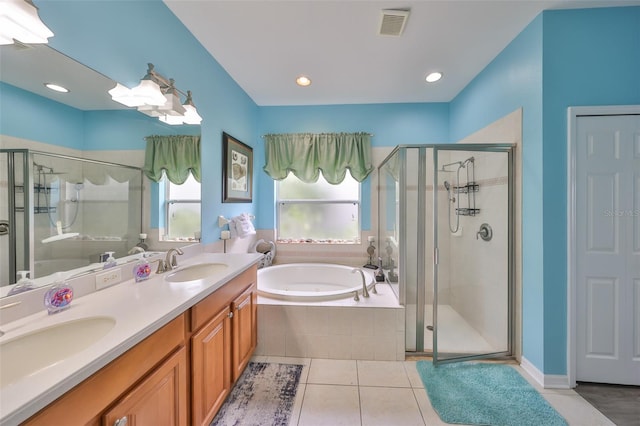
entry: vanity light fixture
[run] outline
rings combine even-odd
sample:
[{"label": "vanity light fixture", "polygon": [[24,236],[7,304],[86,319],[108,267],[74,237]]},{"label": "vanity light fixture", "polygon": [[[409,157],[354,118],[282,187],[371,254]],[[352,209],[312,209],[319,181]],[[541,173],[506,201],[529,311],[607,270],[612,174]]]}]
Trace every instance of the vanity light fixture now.
[{"label": "vanity light fixture", "polygon": [[198,113],[193,103],[191,91],[187,91],[187,98],[184,104],[182,105],[185,110],[184,114],[180,116],[166,114],[159,117],[160,120],[168,124],[174,125],[185,124],[201,124],[202,118]]},{"label": "vanity light fixture", "polygon": [[311,85],[311,79],[306,76],[302,75],[296,78],[296,84],[302,87],[306,87],[310,85]]},{"label": "vanity light fixture", "polygon": [[174,85],[174,79],[169,79],[169,87],[164,91],[165,93],[163,96],[165,100],[164,104],[159,106],[155,105],[142,105],[138,107],[138,111],[142,112],[147,115],[154,117],[160,117],[164,115],[177,116],[183,116],[186,110],[182,105],[177,91]]},{"label": "vanity light fixture", "polygon": [[55,34],[43,23],[38,14],[38,8],[33,4],[31,0],[2,0],[0,3],[0,45],[13,44],[15,40],[25,44],[30,44],[47,43],[49,38]]},{"label": "vanity light fixture", "polygon": [[[164,77],[155,71],[153,64],[149,63],[147,73],[138,86],[130,89],[118,83],[108,92],[113,100],[130,107],[135,107],[141,112],[152,117],[156,117],[166,123],[174,125],[181,124],[199,124],[202,119],[198,114],[193,103],[190,90],[186,94],[175,87],[175,81]],[[182,105],[179,94],[186,96],[186,101]]]},{"label": "vanity light fixture", "polygon": [[45,87],[49,88],[51,90],[62,93],[67,93],[70,91],[67,88],[53,83],[44,83]]},{"label": "vanity light fixture", "polygon": [[439,81],[443,76],[444,75],[440,72],[431,72],[431,73],[427,75],[425,80],[429,83],[433,83]]}]

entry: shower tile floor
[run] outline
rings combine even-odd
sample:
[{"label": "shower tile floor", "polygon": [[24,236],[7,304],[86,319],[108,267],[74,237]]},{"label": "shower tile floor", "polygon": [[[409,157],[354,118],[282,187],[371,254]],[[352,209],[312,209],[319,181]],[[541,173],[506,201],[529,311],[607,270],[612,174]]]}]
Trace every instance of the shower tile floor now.
[{"label": "shower tile floor", "polygon": [[[445,425],[431,406],[427,395],[416,369],[415,361],[373,361],[255,356],[254,360],[258,362],[272,362],[300,364],[304,366],[289,426],[356,425],[404,426],[419,425]],[[570,426],[616,426],[612,422],[573,390],[565,389],[542,389],[521,367],[515,367],[567,421]]]},{"label": "shower tile floor", "polygon": [[[438,305],[438,348],[439,352],[479,354],[506,350],[506,342],[504,348],[499,349],[495,348],[490,344],[459,314],[449,305]],[[424,344],[424,348],[426,352],[431,352],[433,348],[433,332],[425,327]],[[433,309],[431,305],[425,306],[425,326],[432,324],[433,314]]]}]

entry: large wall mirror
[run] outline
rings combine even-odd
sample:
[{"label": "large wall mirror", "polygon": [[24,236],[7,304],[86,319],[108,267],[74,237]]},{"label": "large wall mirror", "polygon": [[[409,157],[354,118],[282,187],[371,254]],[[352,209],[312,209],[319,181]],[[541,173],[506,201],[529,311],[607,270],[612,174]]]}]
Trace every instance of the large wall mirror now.
[{"label": "large wall mirror", "polygon": [[[0,45],[0,92],[4,98],[0,136],[0,283],[0,295],[6,295],[18,278],[17,271],[28,270],[38,284],[49,284],[51,275],[57,271],[90,272],[99,268],[102,254],[111,251],[123,262],[130,261],[132,250],[140,241],[140,234],[148,235],[147,246],[154,251],[154,244],[167,235],[176,244],[190,242],[199,237],[199,230],[185,223],[196,209],[199,223],[199,193],[193,193],[193,185],[183,191],[168,183],[154,183],[143,176],[145,135],[199,135],[199,126],[171,126],[114,102],[106,92],[116,85],[112,80],[46,45]],[[61,83],[72,81],[69,93],[58,93],[45,87],[45,83]],[[130,127],[132,135],[129,143],[121,135]],[[12,112],[8,112],[7,99],[11,99]],[[188,194],[188,200],[180,200],[180,194]]]}]

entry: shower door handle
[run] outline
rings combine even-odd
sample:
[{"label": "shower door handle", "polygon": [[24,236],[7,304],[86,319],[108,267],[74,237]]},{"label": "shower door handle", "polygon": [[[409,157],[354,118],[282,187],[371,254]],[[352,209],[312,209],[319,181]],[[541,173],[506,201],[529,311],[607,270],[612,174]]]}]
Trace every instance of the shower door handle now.
[{"label": "shower door handle", "polygon": [[9,232],[9,222],[5,220],[0,220],[0,235],[7,235]]}]

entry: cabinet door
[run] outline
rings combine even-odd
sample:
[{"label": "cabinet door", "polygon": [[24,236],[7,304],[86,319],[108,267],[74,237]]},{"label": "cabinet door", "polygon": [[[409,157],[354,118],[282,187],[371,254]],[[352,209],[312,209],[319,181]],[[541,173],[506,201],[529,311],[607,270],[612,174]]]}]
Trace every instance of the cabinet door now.
[{"label": "cabinet door", "polygon": [[233,381],[235,382],[239,377],[250,360],[257,343],[257,293],[255,285],[254,284],[233,301],[232,306],[233,318],[232,316],[233,339]]},{"label": "cabinet door", "polygon": [[194,425],[205,425],[209,424],[231,390],[231,314],[229,306],[221,311],[211,320],[202,327],[192,338],[192,420]]},{"label": "cabinet door", "polygon": [[152,425],[159,426],[182,426],[187,424],[187,376],[186,349],[183,347],[173,355],[139,384],[126,394],[109,410],[104,414],[102,425],[107,426],[119,425],[136,426]]}]

